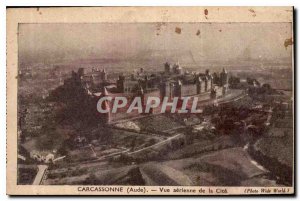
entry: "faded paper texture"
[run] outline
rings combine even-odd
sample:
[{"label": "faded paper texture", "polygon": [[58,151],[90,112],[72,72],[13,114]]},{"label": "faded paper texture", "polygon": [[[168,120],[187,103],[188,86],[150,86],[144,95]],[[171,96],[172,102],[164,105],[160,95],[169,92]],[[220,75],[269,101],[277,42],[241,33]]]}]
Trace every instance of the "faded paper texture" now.
[{"label": "faded paper texture", "polygon": [[7,8],[7,194],[14,195],[227,195],[294,194],[294,93],[293,32],[293,7],[115,7],[41,8]]}]

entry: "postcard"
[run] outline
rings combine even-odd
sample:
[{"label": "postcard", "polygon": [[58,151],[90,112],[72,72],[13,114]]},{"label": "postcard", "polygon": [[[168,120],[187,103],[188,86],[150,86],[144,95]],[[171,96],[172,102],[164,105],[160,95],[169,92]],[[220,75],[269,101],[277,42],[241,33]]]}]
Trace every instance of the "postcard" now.
[{"label": "postcard", "polygon": [[12,195],[213,195],[293,195],[295,183],[294,132],[294,56],[293,7],[55,7],[7,8],[7,173],[6,178],[7,194]]}]

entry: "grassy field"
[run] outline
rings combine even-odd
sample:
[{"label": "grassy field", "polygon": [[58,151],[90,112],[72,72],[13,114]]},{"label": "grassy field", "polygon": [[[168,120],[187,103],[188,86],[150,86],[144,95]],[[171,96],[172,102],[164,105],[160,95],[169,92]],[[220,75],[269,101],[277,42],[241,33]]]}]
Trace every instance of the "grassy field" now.
[{"label": "grassy field", "polygon": [[114,185],[201,185],[206,186],[213,185],[228,186],[242,185],[249,186],[259,183],[272,183],[272,181],[263,177],[268,172],[255,164],[243,148],[230,148],[210,153],[197,155],[183,159],[162,161],[161,162],[155,161],[138,164],[126,165],[115,163],[106,163],[106,162],[86,164],[78,167],[60,168],[52,169],[48,175],[48,179],[43,184],[81,184]]}]

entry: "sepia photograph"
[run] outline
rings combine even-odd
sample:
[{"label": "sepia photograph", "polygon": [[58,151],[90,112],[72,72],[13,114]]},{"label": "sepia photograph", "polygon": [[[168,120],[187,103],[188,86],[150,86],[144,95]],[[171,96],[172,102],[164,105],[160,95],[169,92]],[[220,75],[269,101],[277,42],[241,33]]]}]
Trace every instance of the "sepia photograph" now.
[{"label": "sepia photograph", "polygon": [[[7,134],[15,137],[10,142],[16,149],[7,158],[17,163],[12,170],[6,170],[17,179],[9,182],[21,189],[56,186],[60,188],[76,186],[75,193],[131,194],[201,194],[201,188],[204,194],[294,194],[294,112],[293,7],[268,8],[256,7],[230,8],[244,14],[251,20],[232,20],[235,15],[227,20],[220,21],[226,14],[229,8],[177,8],[176,12],[168,12],[168,8],[159,7],[163,12],[152,12],[162,17],[157,20],[135,20],[134,15],[152,10],[146,7],[134,10],[124,7],[119,9],[128,21],[106,20],[99,22],[50,22],[19,22],[16,27],[17,33],[14,69],[7,79],[15,85],[7,90],[16,104],[12,105],[14,124]],[[169,19],[181,10],[186,14],[191,9],[191,16],[201,15],[201,20],[190,20],[174,21]],[[39,16],[47,15],[51,8],[22,8],[27,12]],[[261,14],[284,13],[279,20],[270,17],[265,20],[256,20]],[[236,186],[241,191],[233,191]],[[33,189],[30,194],[37,194]]]}]

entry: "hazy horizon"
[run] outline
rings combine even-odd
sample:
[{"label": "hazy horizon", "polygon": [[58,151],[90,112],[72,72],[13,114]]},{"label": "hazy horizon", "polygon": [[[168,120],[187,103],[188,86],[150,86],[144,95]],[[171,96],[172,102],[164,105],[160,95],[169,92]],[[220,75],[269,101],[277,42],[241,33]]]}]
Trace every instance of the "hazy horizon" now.
[{"label": "hazy horizon", "polygon": [[[226,61],[238,59],[285,60],[292,60],[292,46],[285,47],[283,42],[287,39],[292,38],[292,23],[102,23],[90,24],[19,24],[19,61],[32,63],[44,61],[56,61],[86,59],[104,59],[137,60],[167,60],[176,58],[191,63],[213,60]],[[179,27],[180,33],[174,31]]]}]

